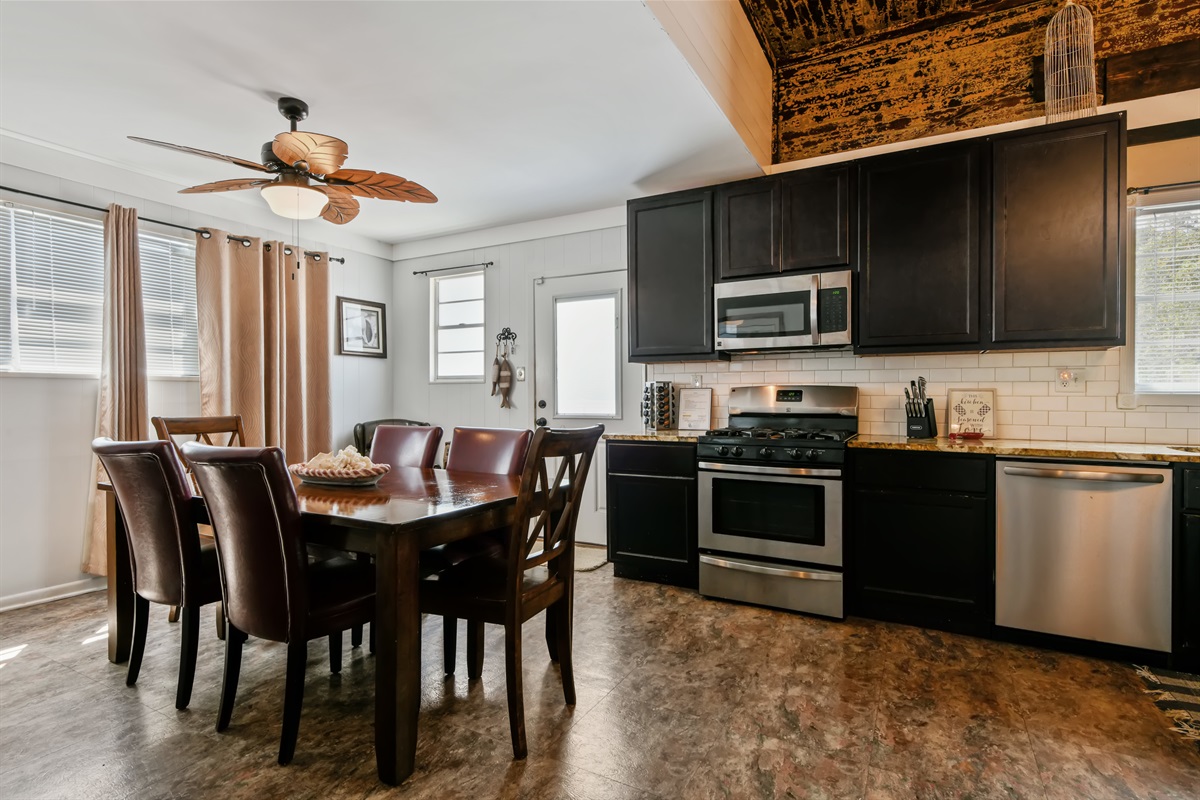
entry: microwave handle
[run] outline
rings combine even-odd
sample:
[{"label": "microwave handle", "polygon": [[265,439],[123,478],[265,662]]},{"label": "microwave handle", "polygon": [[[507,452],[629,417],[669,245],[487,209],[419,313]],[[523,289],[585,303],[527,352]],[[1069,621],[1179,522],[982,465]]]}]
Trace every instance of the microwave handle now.
[{"label": "microwave handle", "polygon": [[819,320],[818,305],[820,293],[820,274],[815,272],[812,276],[812,282],[810,292],[810,297],[809,308],[811,339],[814,346],[820,344]]}]

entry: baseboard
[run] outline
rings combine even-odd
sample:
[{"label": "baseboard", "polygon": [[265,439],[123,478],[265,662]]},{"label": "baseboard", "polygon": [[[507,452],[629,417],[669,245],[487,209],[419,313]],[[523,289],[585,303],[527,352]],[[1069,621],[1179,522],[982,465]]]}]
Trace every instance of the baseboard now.
[{"label": "baseboard", "polygon": [[17,594],[0,597],[0,612],[8,611],[63,599],[91,592],[104,590],[107,586],[107,577],[92,577],[76,581]]}]

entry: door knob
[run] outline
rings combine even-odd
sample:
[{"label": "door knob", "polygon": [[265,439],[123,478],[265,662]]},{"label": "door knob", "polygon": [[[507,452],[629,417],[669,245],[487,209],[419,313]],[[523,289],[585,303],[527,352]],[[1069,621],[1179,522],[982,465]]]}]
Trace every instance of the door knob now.
[{"label": "door knob", "polygon": [[535,420],[536,425],[540,427],[544,427],[547,425],[547,421],[545,417],[540,417]]},{"label": "door knob", "polygon": [[539,408],[546,408],[547,404],[545,400],[539,400],[537,404]]}]

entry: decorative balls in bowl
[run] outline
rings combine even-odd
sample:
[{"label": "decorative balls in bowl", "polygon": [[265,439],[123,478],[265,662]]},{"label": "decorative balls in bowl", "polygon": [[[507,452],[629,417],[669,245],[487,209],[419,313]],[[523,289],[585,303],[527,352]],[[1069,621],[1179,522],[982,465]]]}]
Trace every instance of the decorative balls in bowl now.
[{"label": "decorative balls in bowl", "polygon": [[306,483],[321,485],[344,486],[368,486],[376,484],[390,469],[390,465],[373,463],[369,458],[361,455],[354,446],[349,446],[336,453],[320,453],[305,463],[290,465],[288,470]]}]

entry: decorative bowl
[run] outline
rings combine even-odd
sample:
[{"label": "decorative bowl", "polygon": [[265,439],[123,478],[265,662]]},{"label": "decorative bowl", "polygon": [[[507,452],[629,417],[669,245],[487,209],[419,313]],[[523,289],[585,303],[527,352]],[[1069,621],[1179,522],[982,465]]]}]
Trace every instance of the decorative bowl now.
[{"label": "decorative bowl", "polygon": [[384,464],[375,464],[370,467],[354,469],[318,469],[310,468],[303,464],[293,464],[288,467],[290,473],[298,477],[305,483],[317,485],[350,487],[373,486],[390,470],[390,465]]}]

